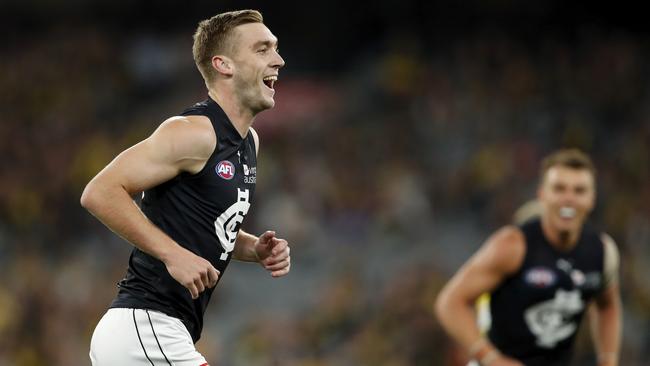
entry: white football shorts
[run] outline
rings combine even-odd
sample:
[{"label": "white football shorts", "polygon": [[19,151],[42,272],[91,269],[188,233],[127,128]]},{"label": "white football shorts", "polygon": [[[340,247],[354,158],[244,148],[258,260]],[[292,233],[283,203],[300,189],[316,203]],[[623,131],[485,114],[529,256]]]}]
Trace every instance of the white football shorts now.
[{"label": "white football shorts", "polygon": [[141,309],[119,308],[111,308],[105,314],[96,327],[92,336],[89,355],[93,366],[115,366],[119,365],[140,366],[208,366],[206,360],[196,349],[189,333],[183,323],[178,319],[156,311]]}]

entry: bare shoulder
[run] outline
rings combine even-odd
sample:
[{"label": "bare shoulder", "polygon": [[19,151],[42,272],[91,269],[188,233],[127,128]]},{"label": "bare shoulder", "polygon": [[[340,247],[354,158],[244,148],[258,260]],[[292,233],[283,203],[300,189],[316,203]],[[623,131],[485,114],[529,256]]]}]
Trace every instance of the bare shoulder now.
[{"label": "bare shoulder", "polygon": [[606,248],[608,246],[614,247],[615,250],[617,247],[617,245],[615,241],[608,233],[602,232],[601,231],[600,238]]},{"label": "bare shoulder", "polygon": [[603,270],[604,276],[604,287],[606,288],[613,284],[617,283],[619,278],[620,256],[618,248],[613,238],[608,234],[603,232],[600,237],[603,244],[604,258]]},{"label": "bare shoulder", "polygon": [[615,241],[608,233],[602,232],[600,236],[601,241],[603,244],[604,254],[606,263],[609,262],[615,262],[617,265],[619,261],[619,252],[618,247]]},{"label": "bare shoulder", "polygon": [[492,291],[507,278],[518,271],[523,261],[525,250],[524,235],[516,226],[506,226],[496,231],[485,241],[481,247],[458,271],[443,291],[447,296],[462,298],[469,303],[473,303],[481,294]]},{"label": "bare shoulder", "polygon": [[250,133],[252,134],[255,144],[256,152],[256,156],[259,152],[259,137],[256,131],[251,127],[250,128]]},{"label": "bare shoulder", "polygon": [[160,145],[165,144],[169,149],[169,153],[180,158],[208,158],[214,150],[217,141],[215,132],[209,119],[204,116],[174,116],[164,121],[156,130],[150,138]]},{"label": "bare shoulder", "polygon": [[200,171],[216,148],[217,138],[211,123],[207,117],[203,116],[174,116],[164,121],[149,138],[145,141],[149,151],[151,151],[152,156],[158,156],[161,161],[175,166],[181,171],[186,171],[192,173]]},{"label": "bare shoulder", "polygon": [[483,259],[488,262],[490,266],[496,267],[507,273],[514,273],[519,269],[525,256],[526,251],[525,238],[522,232],[518,227],[510,225],[501,228],[492,234],[486,241],[480,252]]},{"label": "bare shoulder", "polygon": [[509,251],[518,251],[525,250],[525,240],[523,232],[516,226],[512,225],[508,225],[501,228],[492,234],[488,240],[492,242],[497,246],[502,247],[501,249]]}]

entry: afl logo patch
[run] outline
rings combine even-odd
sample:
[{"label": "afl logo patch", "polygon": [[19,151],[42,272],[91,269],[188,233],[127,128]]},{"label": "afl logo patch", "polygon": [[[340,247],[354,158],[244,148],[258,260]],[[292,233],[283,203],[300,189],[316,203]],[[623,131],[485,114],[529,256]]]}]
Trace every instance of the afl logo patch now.
[{"label": "afl logo patch", "polygon": [[217,175],[224,179],[229,180],[230,180],[234,177],[235,173],[235,168],[233,164],[229,161],[225,160],[218,163],[215,168]]},{"label": "afl logo patch", "polygon": [[543,288],[552,286],[556,281],[556,274],[552,270],[545,267],[534,267],[526,272],[525,277],[525,281],[529,284],[535,287],[539,288]]}]

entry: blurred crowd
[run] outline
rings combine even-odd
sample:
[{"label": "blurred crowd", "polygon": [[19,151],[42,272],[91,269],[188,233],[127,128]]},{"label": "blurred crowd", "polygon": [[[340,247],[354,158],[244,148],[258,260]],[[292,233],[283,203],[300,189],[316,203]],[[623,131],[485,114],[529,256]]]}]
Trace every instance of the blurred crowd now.
[{"label": "blurred crowd", "polygon": [[[207,313],[205,334],[198,346],[213,365],[333,365],[463,365],[465,355],[444,334],[432,315],[432,304],[441,286],[492,230],[511,221],[515,209],[535,196],[539,159],[557,147],[580,147],[592,156],[598,169],[598,205],[591,219],[616,239],[622,254],[621,278],[625,313],[622,366],[644,365],[650,357],[650,126],[650,44],[637,35],[589,28],[570,40],[548,34],[529,43],[494,29],[469,34],[446,44],[429,45],[411,33],[389,38],[347,60],[342,73],[291,72],[291,58],[276,85],[276,108],[261,114],[254,125],[261,137],[256,203],[243,226],[254,233],[273,227],[292,244],[293,267],[289,277],[273,281],[255,266],[232,263]],[[0,366],[89,365],[87,355],[91,331],[116,292],[115,283],[123,276],[130,247],[80,208],[79,198],[86,182],[123,149],[147,136],[161,121],[207,96],[191,59],[191,40],[183,35],[143,33],[121,37],[100,30],[84,29],[72,32],[61,30],[2,51],[0,81],[0,275]],[[592,365],[592,350],[583,336],[575,364]]]}]

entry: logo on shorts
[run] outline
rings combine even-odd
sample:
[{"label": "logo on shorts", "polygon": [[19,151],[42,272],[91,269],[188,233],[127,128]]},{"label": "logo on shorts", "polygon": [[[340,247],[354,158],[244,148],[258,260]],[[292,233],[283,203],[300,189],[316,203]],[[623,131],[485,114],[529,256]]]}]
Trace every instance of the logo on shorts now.
[{"label": "logo on shorts", "polygon": [[231,162],[227,160],[222,160],[224,161],[219,162],[215,168],[216,173],[222,178],[228,180],[230,180],[234,177],[235,173],[235,167]]},{"label": "logo on shorts", "polygon": [[534,267],[527,271],[525,275],[525,281],[529,284],[535,287],[542,288],[549,287],[553,285],[556,281],[556,277],[555,273],[551,270],[545,267],[541,267],[537,266],[539,267]]}]

